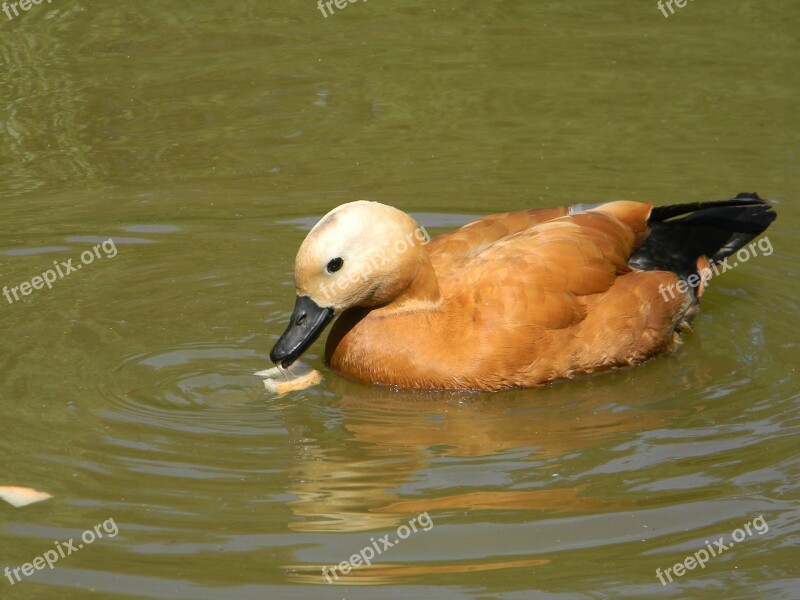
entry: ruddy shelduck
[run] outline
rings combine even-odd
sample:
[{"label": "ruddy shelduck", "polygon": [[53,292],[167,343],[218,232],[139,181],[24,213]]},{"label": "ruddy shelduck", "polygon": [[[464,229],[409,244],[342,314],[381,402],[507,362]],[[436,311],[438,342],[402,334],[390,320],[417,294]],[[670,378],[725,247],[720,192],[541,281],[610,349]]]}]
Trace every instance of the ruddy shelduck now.
[{"label": "ruddy shelduck", "polygon": [[325,348],[326,365],[337,372],[364,382],[414,388],[497,390],[516,387],[531,387],[642,363],[675,347],[695,312],[713,268],[762,233],[776,216],[770,205],[755,194],[742,194],[731,200],[654,207],[648,203],[623,201],[549,209],[534,209],[486,216],[433,240],[406,212],[376,202],[356,201],[334,208],[313,227],[298,251],[295,265],[296,303],[288,327],[269,353],[272,362],[288,368],[317,338],[331,320],[337,316]]}]

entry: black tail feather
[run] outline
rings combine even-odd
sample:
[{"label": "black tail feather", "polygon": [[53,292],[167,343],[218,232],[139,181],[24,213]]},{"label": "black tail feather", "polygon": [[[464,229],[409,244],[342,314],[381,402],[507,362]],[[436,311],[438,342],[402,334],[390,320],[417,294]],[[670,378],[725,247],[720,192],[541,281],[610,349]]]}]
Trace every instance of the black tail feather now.
[{"label": "black tail feather", "polygon": [[674,217],[688,214],[703,210],[731,207],[756,206],[770,206],[768,202],[760,198],[757,193],[740,193],[735,198],[726,200],[700,202],[677,204],[658,207],[653,207],[649,220],[651,223],[656,222],[665,221]]},{"label": "black tail feather", "polygon": [[697,259],[704,255],[714,262],[721,261],[741,248],[764,231],[777,216],[769,203],[754,193],[742,193],[732,199],[728,200],[672,205],[654,208],[649,219],[650,233],[645,241],[630,258],[629,263],[631,267],[643,270],[671,270],[685,279],[697,272]]}]

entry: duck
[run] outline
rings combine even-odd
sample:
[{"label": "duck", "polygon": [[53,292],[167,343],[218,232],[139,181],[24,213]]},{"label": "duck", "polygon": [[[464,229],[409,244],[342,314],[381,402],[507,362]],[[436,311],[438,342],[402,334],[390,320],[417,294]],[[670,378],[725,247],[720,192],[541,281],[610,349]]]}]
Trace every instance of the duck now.
[{"label": "duck", "polygon": [[622,200],[539,209],[528,209],[485,216],[433,239],[409,214],[386,204],[362,199],[333,208],[316,223],[300,246],[295,259],[295,303],[287,327],[269,352],[270,360],[280,368],[290,368],[334,320],[325,345],[324,362],[329,369],[358,382],[404,388],[497,391],[515,388],[532,388],[637,365],[677,348],[696,313],[709,281],[732,254],[743,249],[764,232],[776,216],[771,204],[754,193],[742,193],[731,199],[656,206],[651,203]]}]

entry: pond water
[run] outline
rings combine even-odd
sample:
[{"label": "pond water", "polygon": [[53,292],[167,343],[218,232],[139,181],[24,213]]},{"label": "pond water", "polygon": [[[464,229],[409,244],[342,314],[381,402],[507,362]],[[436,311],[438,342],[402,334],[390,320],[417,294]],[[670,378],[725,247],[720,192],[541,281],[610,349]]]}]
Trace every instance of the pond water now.
[{"label": "pond water", "polygon": [[[665,18],[654,2],[355,2],[322,14],[313,1],[98,2],[59,0],[0,15],[0,286],[15,287],[57,267],[64,275],[12,302],[0,296],[0,485],[33,486],[54,498],[20,509],[0,503],[0,570],[19,567],[55,548],[63,552],[57,563],[16,580],[0,572],[0,598],[369,599],[373,598],[800,598],[798,474],[798,140],[798,3],[791,1],[691,2]],[[775,200],[779,217],[768,233],[774,253],[757,256],[713,282],[681,350],[631,370],[539,389],[493,394],[402,392],[345,381],[323,367],[320,341],[305,356],[324,375],[322,385],[277,398],[252,373],[269,366],[267,355],[292,310],[294,253],[316,219],[340,203],[368,197],[409,211],[434,235],[489,212],[626,198],[668,203],[726,198],[750,190]],[[673,566],[722,538],[727,549],[682,575]],[[374,564],[325,578],[323,571],[373,548]],[[674,568],[664,585],[656,574]]]}]

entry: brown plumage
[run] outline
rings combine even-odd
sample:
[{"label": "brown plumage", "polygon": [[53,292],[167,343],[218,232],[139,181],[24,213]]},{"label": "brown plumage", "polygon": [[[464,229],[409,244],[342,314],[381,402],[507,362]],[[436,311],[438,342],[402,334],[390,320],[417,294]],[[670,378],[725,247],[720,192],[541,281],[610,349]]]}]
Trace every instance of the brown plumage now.
[{"label": "brown plumage", "polygon": [[326,363],[333,369],[361,381],[405,387],[497,390],[513,387],[528,387],[636,364],[674,347],[680,331],[695,311],[701,287],[671,296],[661,292],[687,276],[681,269],[665,270],[661,263],[686,264],[689,252],[694,270],[707,268],[709,258],[724,245],[739,247],[757,235],[729,225],[732,218],[753,221],[752,211],[771,215],[758,233],[775,217],[765,202],[749,197],[720,209],[718,204],[697,205],[686,210],[693,219],[711,210],[726,210],[725,234],[713,249],[696,250],[691,243],[710,237],[704,229],[695,236],[689,218],[675,219],[671,213],[658,220],[658,236],[688,236],[685,250],[671,248],[662,256],[648,239],[657,219],[649,204],[619,201],[584,210],[561,208],[523,211],[487,216],[427,243],[427,235],[407,214],[388,206],[366,201],[345,204],[325,216],[303,242],[295,262],[298,303],[288,329],[270,354],[274,361],[289,364],[313,341],[333,314],[339,315],[326,343]]}]

